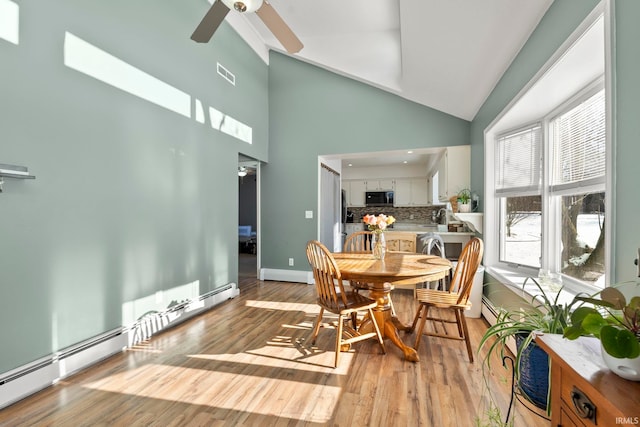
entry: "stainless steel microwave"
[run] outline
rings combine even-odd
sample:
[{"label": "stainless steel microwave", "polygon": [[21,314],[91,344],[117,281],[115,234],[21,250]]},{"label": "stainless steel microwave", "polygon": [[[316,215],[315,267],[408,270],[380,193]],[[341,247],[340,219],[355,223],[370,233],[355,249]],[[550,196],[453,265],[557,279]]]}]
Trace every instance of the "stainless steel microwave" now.
[{"label": "stainless steel microwave", "polygon": [[392,207],[394,204],[394,191],[371,191],[366,193],[366,197],[365,198],[367,207]]}]

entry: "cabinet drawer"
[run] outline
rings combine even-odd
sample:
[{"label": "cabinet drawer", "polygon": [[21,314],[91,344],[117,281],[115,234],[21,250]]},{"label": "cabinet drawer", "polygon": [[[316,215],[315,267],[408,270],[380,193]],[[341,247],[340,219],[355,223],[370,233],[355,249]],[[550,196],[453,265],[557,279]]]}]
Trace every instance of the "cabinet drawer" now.
[{"label": "cabinet drawer", "polygon": [[[605,419],[613,420],[613,417],[605,415],[595,402],[598,402],[598,396],[590,396],[583,388],[578,385],[563,371],[562,386],[562,401],[563,405],[573,418],[578,418],[586,426],[602,425],[603,415]],[[591,411],[596,422],[589,418]],[[574,393],[579,396],[574,399]]]},{"label": "cabinet drawer", "polygon": [[[571,372],[563,369],[562,376],[561,394],[562,404],[571,415],[573,420],[579,420],[583,425],[589,427],[594,426],[627,425],[622,420],[630,415],[624,414],[617,409],[615,405],[615,400],[613,403],[606,397],[593,388],[582,378],[571,374]],[[595,415],[595,422],[590,418],[588,413],[592,410]]]},{"label": "cabinet drawer", "polygon": [[560,426],[563,427],[583,427],[584,425],[574,420],[570,414],[572,410],[571,408],[567,408],[564,406],[561,407],[560,416]]}]

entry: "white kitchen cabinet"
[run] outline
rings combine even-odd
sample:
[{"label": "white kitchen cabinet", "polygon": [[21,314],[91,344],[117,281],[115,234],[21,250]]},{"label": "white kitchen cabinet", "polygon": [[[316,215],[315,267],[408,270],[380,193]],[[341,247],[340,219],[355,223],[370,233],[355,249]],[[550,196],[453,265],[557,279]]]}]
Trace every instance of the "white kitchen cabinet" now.
[{"label": "white kitchen cabinet", "polygon": [[431,204],[429,200],[428,179],[425,177],[421,177],[417,178],[404,178],[395,180],[395,207],[420,206],[426,206]]},{"label": "white kitchen cabinet", "polygon": [[397,179],[396,182],[394,197],[394,204],[396,207],[411,206],[411,183],[410,179]]},{"label": "white kitchen cabinet", "polygon": [[447,202],[452,196],[457,195],[459,191],[465,188],[470,188],[470,145],[464,145],[462,146],[451,146],[446,149],[438,164],[438,197],[441,202]]},{"label": "white kitchen cabinet", "polygon": [[346,202],[348,207],[365,207],[365,194],[367,190],[367,180],[345,180],[342,182],[345,192]]},{"label": "white kitchen cabinet", "polygon": [[365,180],[343,180],[342,185],[346,195],[347,206],[354,207],[362,207],[366,206],[365,192],[370,191],[389,191],[394,190],[395,184],[395,179],[367,179]]},{"label": "white kitchen cabinet", "polygon": [[425,178],[416,178],[411,180],[411,186],[412,202],[414,206],[426,206],[431,204],[429,200],[429,182],[428,178],[424,177]]},{"label": "white kitchen cabinet", "polygon": [[394,186],[395,180],[391,179],[368,179],[366,182],[367,191],[387,191],[394,190]]}]

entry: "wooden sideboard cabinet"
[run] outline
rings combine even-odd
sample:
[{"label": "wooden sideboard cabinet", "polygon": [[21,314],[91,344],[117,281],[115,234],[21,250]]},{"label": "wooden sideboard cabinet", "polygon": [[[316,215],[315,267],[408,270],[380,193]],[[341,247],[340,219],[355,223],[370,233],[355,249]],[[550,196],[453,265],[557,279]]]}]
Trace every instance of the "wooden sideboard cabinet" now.
[{"label": "wooden sideboard cabinet", "polygon": [[623,379],[610,371],[602,360],[599,340],[588,337],[582,337],[574,341],[568,340],[557,334],[544,334],[536,338],[536,343],[546,351],[551,360],[551,427],[585,427],[598,426],[602,427],[631,426],[640,426],[640,383]]}]

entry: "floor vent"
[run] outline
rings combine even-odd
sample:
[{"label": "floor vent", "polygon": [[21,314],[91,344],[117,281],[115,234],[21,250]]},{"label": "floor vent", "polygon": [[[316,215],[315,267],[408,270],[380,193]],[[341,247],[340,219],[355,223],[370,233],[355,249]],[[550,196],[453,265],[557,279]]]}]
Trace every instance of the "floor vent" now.
[{"label": "floor vent", "polygon": [[224,78],[230,83],[235,86],[235,75],[232,73],[219,63],[217,63],[217,70],[218,74],[222,76]]}]

